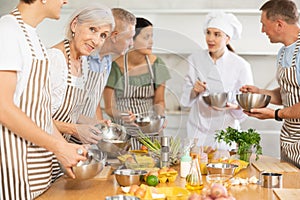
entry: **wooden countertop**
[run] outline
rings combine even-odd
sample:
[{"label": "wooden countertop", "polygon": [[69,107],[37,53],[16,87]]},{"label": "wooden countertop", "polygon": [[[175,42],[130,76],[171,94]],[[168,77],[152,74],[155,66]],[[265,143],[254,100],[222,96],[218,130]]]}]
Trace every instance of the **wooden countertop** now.
[{"label": "wooden countertop", "polygon": [[[78,182],[73,180],[62,177],[55,182],[44,194],[37,198],[37,200],[56,200],[60,199],[69,200],[104,200],[106,196],[110,196],[118,194],[122,194],[121,188],[116,181],[112,174],[107,180],[100,180],[92,179]],[[241,185],[237,186],[231,186],[230,191],[237,200],[255,199],[260,200],[275,200],[279,198],[273,193],[273,189],[264,188],[259,185],[255,184],[249,184],[244,186]],[[283,173],[283,188],[300,188],[300,172],[295,172]],[[234,176],[244,178],[249,178],[254,175],[259,179],[259,172],[253,165],[249,165],[247,169],[242,170]],[[185,187],[185,179],[181,178],[178,176],[176,181],[173,183],[167,183],[163,184],[161,183],[157,186],[178,186]],[[260,158],[260,161],[269,162],[281,162],[278,159],[264,156]],[[205,176],[203,176],[203,180],[205,180]]]}]

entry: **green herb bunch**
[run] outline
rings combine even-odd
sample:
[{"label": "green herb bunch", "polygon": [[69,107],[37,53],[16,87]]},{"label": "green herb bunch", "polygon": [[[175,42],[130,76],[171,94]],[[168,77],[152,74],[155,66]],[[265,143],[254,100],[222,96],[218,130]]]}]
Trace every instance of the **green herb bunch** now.
[{"label": "green herb bunch", "polygon": [[246,131],[238,131],[238,130],[231,127],[227,127],[226,130],[222,130],[217,132],[215,138],[218,142],[224,141],[227,144],[231,145],[234,141],[238,146],[237,154],[241,155],[249,151],[254,149],[256,154],[256,160],[258,160],[258,155],[262,155],[262,148],[260,144],[261,139],[260,135],[255,129],[251,129],[251,128]]}]

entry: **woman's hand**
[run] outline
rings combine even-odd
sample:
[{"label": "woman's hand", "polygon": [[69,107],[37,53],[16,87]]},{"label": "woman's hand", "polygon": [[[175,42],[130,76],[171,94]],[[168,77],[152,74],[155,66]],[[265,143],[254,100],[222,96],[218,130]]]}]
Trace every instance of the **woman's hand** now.
[{"label": "woman's hand", "polygon": [[205,91],[206,89],[206,82],[201,82],[200,80],[196,80],[196,81],[195,83],[192,91],[196,94],[196,96]]},{"label": "woman's hand", "polygon": [[245,85],[241,87],[240,90],[241,92],[246,93],[248,92],[253,93],[259,93],[260,89],[258,87],[250,85]]},{"label": "woman's hand", "polygon": [[121,116],[122,121],[124,121],[124,122],[129,124],[134,123],[134,122],[136,119],[136,115],[132,112],[130,111],[126,111],[128,112],[124,112],[120,114]]},{"label": "woman's hand", "polygon": [[74,172],[73,174],[72,167],[75,166],[76,166],[79,161],[84,161],[87,159],[86,154],[87,154],[87,150],[84,146],[70,143],[68,143],[65,141],[61,141],[57,143],[57,147],[55,152],[54,153],[62,166],[65,168],[66,172],[70,177],[74,179],[75,177]]}]

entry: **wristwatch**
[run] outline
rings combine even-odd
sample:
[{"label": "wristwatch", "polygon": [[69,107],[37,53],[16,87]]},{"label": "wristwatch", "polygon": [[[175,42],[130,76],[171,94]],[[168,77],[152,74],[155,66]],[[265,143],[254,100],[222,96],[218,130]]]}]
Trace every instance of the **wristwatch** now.
[{"label": "wristwatch", "polygon": [[280,109],[276,109],[275,112],[275,120],[278,121],[282,121],[283,119],[278,116],[278,114],[279,110],[282,110]]}]

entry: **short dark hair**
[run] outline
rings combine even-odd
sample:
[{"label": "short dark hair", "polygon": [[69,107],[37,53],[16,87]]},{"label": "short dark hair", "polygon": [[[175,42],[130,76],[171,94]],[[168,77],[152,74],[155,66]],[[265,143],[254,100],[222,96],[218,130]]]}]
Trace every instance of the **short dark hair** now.
[{"label": "short dark hair", "polygon": [[289,24],[294,24],[298,23],[299,17],[299,16],[296,4],[293,1],[289,0],[270,0],[265,3],[265,5],[264,3],[260,9],[261,11],[265,11],[267,19],[274,20],[278,19],[279,18],[283,20]]},{"label": "short dark hair", "polygon": [[134,39],[139,35],[142,29],[149,26],[153,26],[151,22],[148,20],[144,18],[139,17],[137,18],[136,19],[135,34],[133,38]]}]

